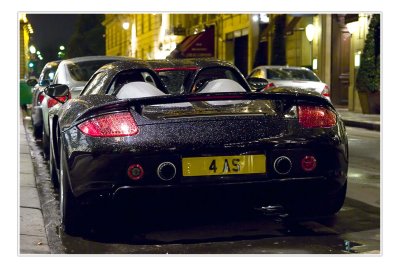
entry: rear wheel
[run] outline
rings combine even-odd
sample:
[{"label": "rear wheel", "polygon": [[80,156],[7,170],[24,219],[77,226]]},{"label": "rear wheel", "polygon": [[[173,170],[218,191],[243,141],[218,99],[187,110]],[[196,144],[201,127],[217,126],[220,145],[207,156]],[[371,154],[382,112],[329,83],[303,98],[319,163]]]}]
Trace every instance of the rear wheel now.
[{"label": "rear wheel", "polygon": [[60,203],[61,223],[65,233],[72,235],[79,234],[82,230],[82,224],[84,220],[83,218],[82,207],[78,202],[72,192],[70,187],[68,175],[67,164],[64,150],[62,144],[60,144]]},{"label": "rear wheel", "polygon": [[49,144],[49,136],[46,134],[45,129],[46,128],[42,127],[42,144],[43,152],[45,160],[49,160],[49,149],[50,151]]},{"label": "rear wheel", "polygon": [[50,174],[51,180],[55,188],[59,188],[59,183],[58,172],[56,164],[56,162],[54,154],[53,142],[51,139],[50,144],[50,157],[49,164]]},{"label": "rear wheel", "polygon": [[43,129],[42,125],[36,126],[34,124],[33,120],[33,116],[31,113],[31,121],[33,129],[33,134],[35,139],[40,139],[42,136],[42,130],[43,132],[42,127]]},{"label": "rear wheel", "polygon": [[42,136],[42,127],[37,127],[33,126],[33,132],[35,139],[40,139]]}]

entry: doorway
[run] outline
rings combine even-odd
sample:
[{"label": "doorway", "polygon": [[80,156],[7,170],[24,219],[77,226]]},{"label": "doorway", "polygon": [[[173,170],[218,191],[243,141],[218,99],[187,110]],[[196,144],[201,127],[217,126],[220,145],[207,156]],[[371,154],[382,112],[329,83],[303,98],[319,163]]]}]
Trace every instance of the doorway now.
[{"label": "doorway", "polygon": [[248,70],[248,36],[246,35],[234,38],[234,63],[244,76],[247,76]]},{"label": "doorway", "polygon": [[345,15],[332,15],[332,45],[331,78],[331,99],[333,104],[337,106],[348,106],[348,99],[350,62],[350,49],[351,35],[348,30],[345,24]]}]

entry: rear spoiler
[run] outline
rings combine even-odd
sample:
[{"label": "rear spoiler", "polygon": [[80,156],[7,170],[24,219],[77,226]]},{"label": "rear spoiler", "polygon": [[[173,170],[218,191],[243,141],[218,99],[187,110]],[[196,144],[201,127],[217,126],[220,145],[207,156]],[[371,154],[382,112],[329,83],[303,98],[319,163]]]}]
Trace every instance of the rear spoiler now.
[{"label": "rear spoiler", "polygon": [[114,101],[109,103],[91,108],[82,113],[75,121],[80,121],[80,120],[98,112],[99,111],[110,111],[128,109],[133,106],[140,115],[143,107],[143,106],[152,105],[156,105],[178,103],[188,102],[205,101],[234,100],[287,100],[295,102],[302,101],[315,103],[328,106],[334,109],[330,101],[323,97],[323,96],[284,91],[286,92],[272,92],[260,93],[238,92],[208,93],[187,94],[179,95],[166,95],[151,97],[128,99]]}]

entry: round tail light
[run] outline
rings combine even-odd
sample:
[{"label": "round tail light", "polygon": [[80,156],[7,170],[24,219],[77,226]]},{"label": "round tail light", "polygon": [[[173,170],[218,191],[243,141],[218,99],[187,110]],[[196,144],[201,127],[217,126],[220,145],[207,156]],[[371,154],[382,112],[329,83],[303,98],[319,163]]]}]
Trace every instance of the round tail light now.
[{"label": "round tail light", "polygon": [[316,168],[317,164],[317,161],[315,157],[313,156],[306,156],[302,159],[301,163],[302,169],[307,172],[311,172],[312,171]]}]

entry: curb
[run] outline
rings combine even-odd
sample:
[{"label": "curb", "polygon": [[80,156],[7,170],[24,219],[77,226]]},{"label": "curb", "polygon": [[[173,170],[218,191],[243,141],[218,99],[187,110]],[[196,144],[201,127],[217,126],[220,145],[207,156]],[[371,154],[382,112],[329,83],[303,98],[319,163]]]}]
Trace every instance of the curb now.
[{"label": "curb", "polygon": [[353,127],[364,128],[370,130],[376,131],[380,131],[380,124],[378,123],[365,122],[350,120],[341,118],[346,126]]}]

